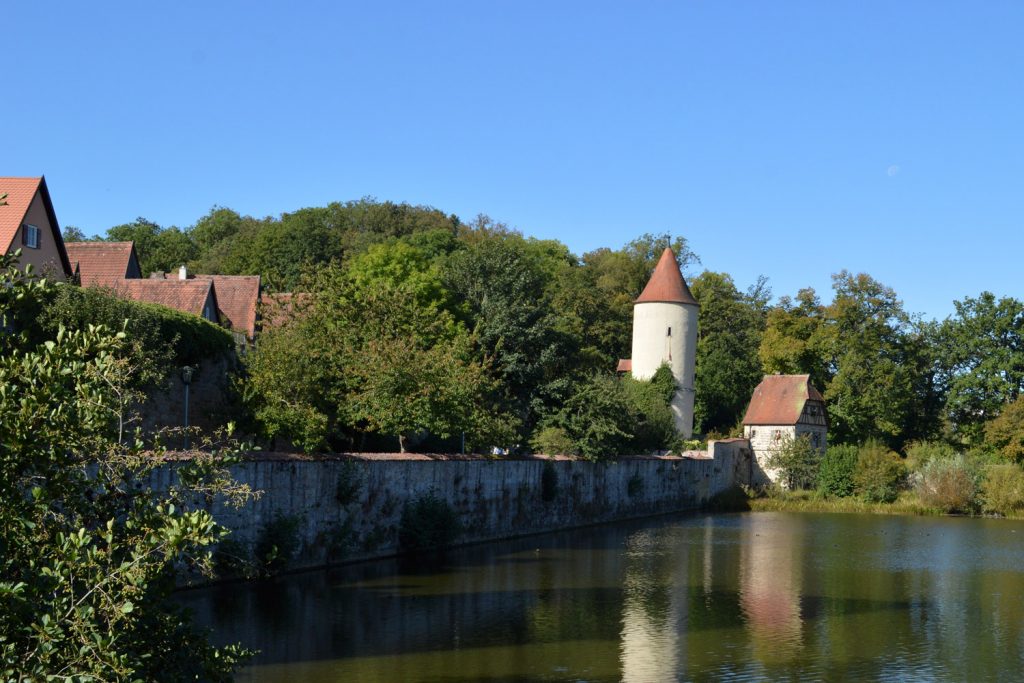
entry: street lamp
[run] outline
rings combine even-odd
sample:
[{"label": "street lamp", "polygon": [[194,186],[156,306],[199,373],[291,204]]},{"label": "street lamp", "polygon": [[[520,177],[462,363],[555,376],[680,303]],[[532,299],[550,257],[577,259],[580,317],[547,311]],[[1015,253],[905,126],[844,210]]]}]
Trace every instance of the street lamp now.
[{"label": "street lamp", "polygon": [[189,391],[191,382],[196,368],[186,365],[181,368],[180,373],[181,380],[184,385],[184,449],[187,451],[189,447]]}]

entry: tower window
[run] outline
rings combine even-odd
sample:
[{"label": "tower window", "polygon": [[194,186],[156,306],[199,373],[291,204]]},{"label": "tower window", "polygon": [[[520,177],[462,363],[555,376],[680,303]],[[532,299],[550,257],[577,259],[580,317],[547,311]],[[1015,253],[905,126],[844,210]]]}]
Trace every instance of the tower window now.
[{"label": "tower window", "polygon": [[672,336],[672,329],[670,325],[667,329],[667,336],[670,337]]}]

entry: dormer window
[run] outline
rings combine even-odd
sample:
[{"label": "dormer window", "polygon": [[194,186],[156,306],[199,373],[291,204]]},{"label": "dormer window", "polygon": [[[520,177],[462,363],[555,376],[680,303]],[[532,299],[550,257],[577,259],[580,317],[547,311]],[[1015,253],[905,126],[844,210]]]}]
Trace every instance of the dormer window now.
[{"label": "dormer window", "polygon": [[40,248],[40,240],[41,234],[40,229],[36,226],[28,224],[24,224],[23,229],[23,242],[24,246],[34,249]]}]

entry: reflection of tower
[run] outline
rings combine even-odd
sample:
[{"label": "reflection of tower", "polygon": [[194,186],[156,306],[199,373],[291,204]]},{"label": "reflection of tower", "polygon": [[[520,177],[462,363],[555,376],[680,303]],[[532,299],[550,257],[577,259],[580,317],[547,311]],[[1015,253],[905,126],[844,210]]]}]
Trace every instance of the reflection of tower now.
[{"label": "reflection of tower", "polygon": [[634,378],[649,380],[662,364],[669,364],[678,387],[672,402],[676,428],[686,439],[692,435],[694,399],[695,361],[699,305],[689,290],[683,278],[672,249],[666,248],[662,254],[647,285],[634,304],[631,371]]},{"label": "reflection of tower", "polygon": [[791,517],[767,514],[748,515],[748,523],[741,546],[740,573],[740,604],[746,618],[754,656],[763,664],[785,663],[797,656],[802,644],[802,627],[800,600],[802,573],[800,550],[803,542],[801,530]]},{"label": "reflection of tower", "polygon": [[620,648],[621,680],[625,683],[646,683],[654,681],[675,681],[682,670],[681,658],[685,652],[685,620],[687,597],[686,558],[662,554],[659,547],[665,540],[651,537],[650,532],[640,532],[627,539],[627,556],[623,581],[622,626]]}]

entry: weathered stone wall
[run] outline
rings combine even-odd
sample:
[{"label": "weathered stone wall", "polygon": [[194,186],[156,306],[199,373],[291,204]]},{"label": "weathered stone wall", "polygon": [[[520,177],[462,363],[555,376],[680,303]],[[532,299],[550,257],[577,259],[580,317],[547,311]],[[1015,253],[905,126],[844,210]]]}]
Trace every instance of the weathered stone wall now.
[{"label": "weathered stone wall", "polygon": [[[237,362],[234,351],[218,357],[204,360],[194,372],[189,388],[189,424],[210,431],[226,424],[233,416],[233,407],[229,400],[230,394],[230,373]],[[162,428],[176,428],[184,426],[184,403],[185,387],[179,372],[172,372],[162,389],[151,392],[141,408],[143,431],[151,432]]]},{"label": "weathered stone wall", "polygon": [[[747,440],[734,439],[714,442],[705,457],[636,457],[602,464],[578,460],[536,458],[516,460],[475,458],[439,459],[414,455],[356,455],[314,459],[269,454],[254,457],[232,468],[236,479],[262,492],[260,499],[236,510],[214,501],[211,507],[217,519],[233,531],[232,540],[251,549],[276,518],[294,520],[299,550],[290,567],[311,567],[351,560],[388,556],[398,552],[398,530],[404,505],[429,492],[447,502],[457,513],[464,529],[459,542],[483,541],[696,508],[734,485],[750,483],[751,457]],[[155,472],[154,486],[168,487],[176,465],[172,464]],[[545,501],[544,471],[554,472],[558,483]]]}]

